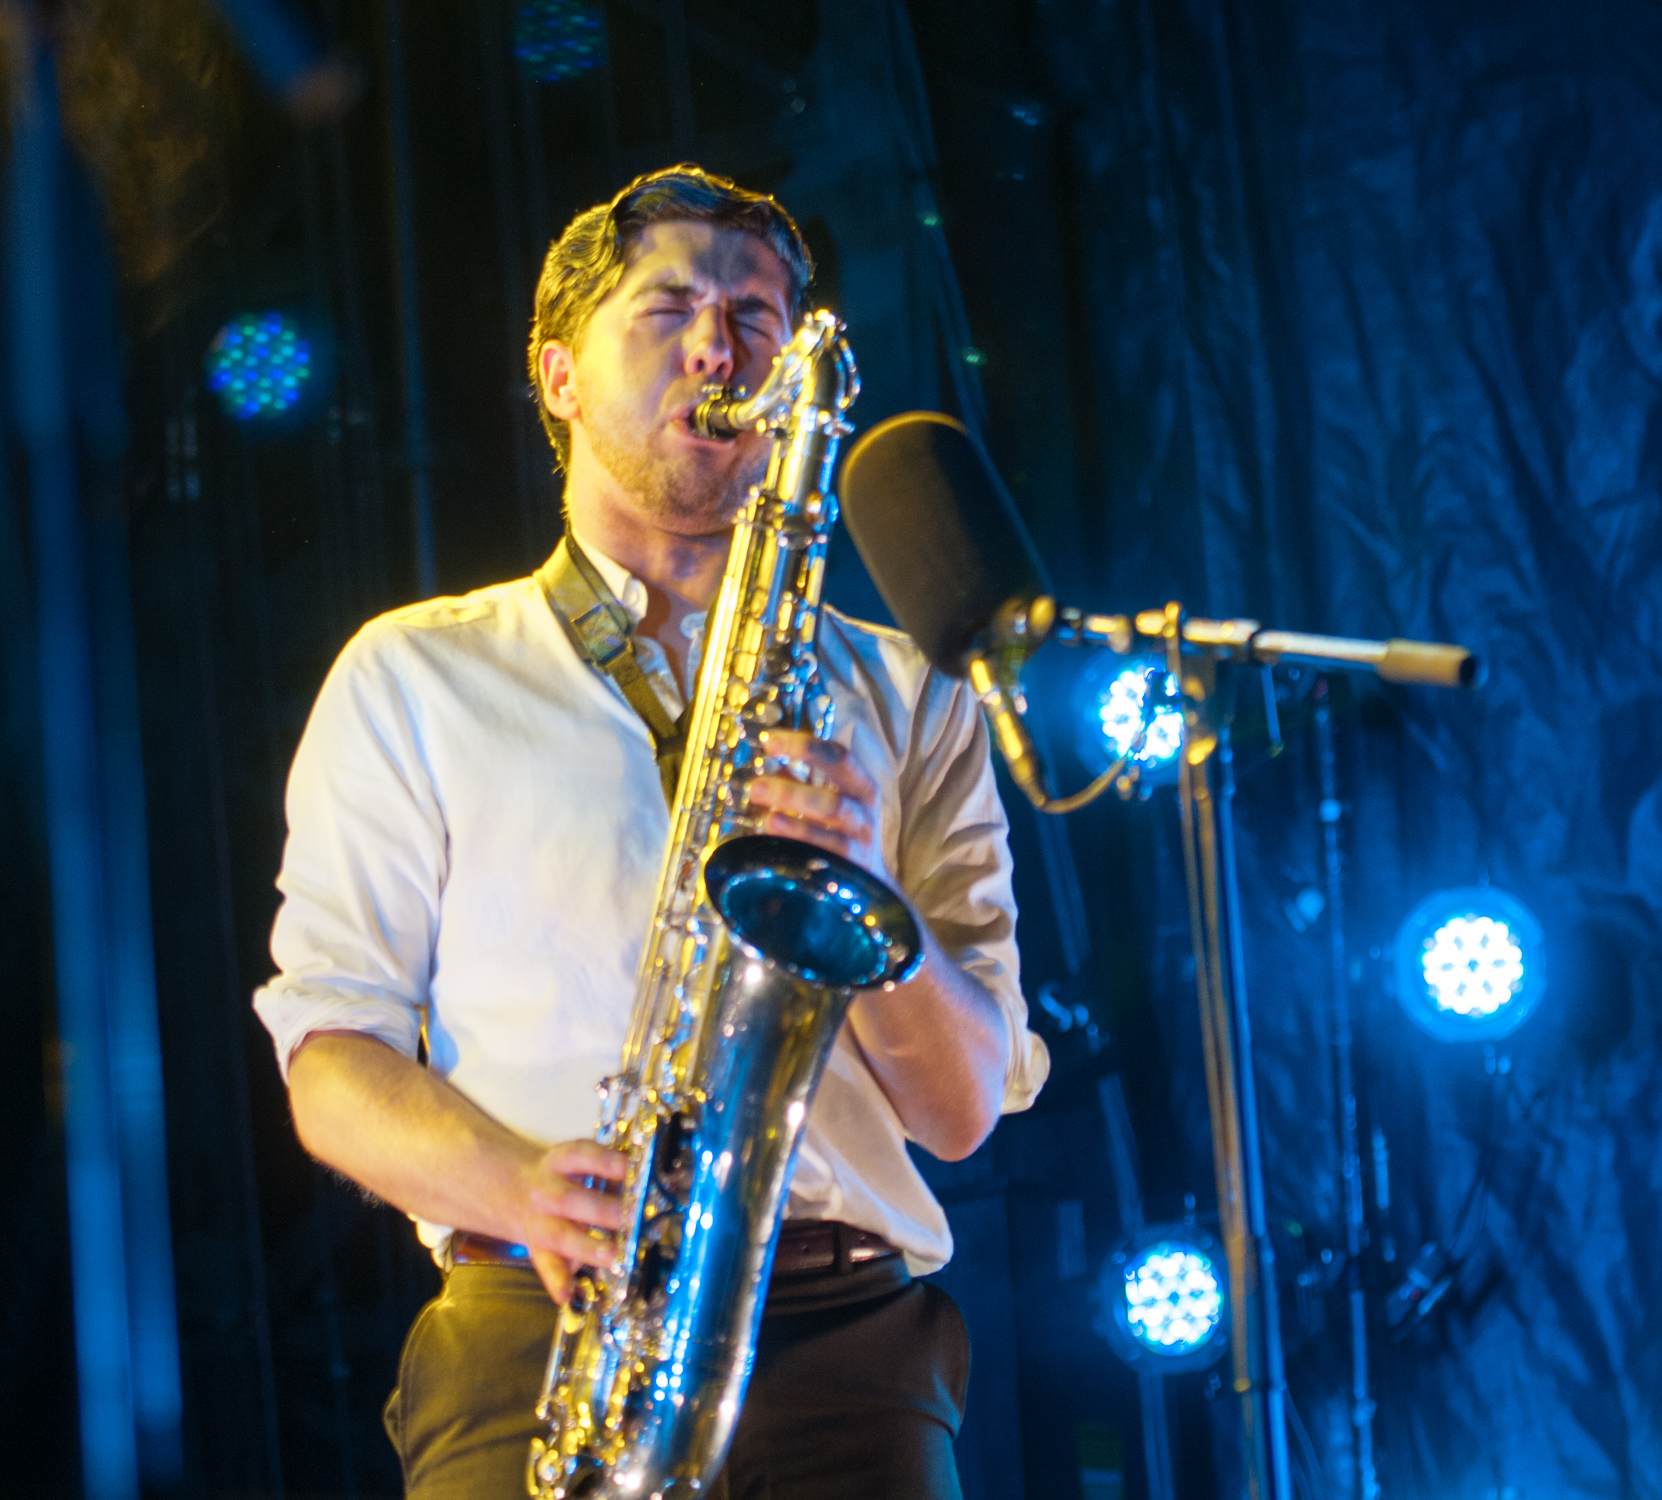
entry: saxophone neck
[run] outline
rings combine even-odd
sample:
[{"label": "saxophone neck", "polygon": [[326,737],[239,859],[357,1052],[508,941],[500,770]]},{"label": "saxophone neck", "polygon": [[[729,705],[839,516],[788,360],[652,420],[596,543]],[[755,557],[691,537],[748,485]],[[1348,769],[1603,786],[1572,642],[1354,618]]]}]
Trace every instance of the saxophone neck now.
[{"label": "saxophone neck", "polygon": [[843,323],[826,309],[810,312],[774,361],[766,380],[754,395],[720,385],[708,386],[691,418],[691,426],[702,437],[730,440],[749,430],[778,432],[791,426],[805,398],[839,425],[838,438],[849,431],[841,416],[859,394],[859,378],[853,355],[843,335]]}]

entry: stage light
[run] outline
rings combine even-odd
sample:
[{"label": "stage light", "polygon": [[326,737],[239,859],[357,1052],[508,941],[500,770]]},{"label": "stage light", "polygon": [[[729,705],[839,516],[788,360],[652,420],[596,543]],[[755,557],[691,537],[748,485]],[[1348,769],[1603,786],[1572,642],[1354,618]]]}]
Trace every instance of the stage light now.
[{"label": "stage light", "polygon": [[221,328],[209,347],[206,358],[209,389],[218,395],[226,414],[239,421],[283,416],[297,404],[312,373],[313,357],[310,345],[288,318],[277,312],[238,315]]},{"label": "stage light", "polygon": [[1163,1244],[1148,1249],[1125,1273],[1126,1320],[1134,1337],[1158,1353],[1186,1354],[1205,1343],[1219,1323],[1222,1301],[1217,1273],[1210,1258],[1191,1245]]},{"label": "stage light", "polygon": [[1123,1360],[1150,1373],[1170,1373],[1204,1367],[1220,1356],[1227,1342],[1227,1267],[1212,1236],[1189,1223],[1145,1229],[1122,1243],[1105,1264],[1098,1288],[1103,1316],[1098,1326]]},{"label": "stage light", "polygon": [[1430,1034],[1444,1040],[1492,1040],[1518,1029],[1534,1010],[1544,992],[1545,970],[1541,929],[1533,915],[1513,897],[1489,886],[1436,892],[1416,906],[1400,927],[1394,948],[1397,997],[1412,1020]]},{"label": "stage light", "polygon": [[[1080,747],[1085,762],[1099,771],[1128,753],[1145,779],[1173,766],[1182,743],[1183,713],[1178,683],[1166,670],[1163,658],[1151,655],[1126,659],[1104,653],[1081,677],[1077,703],[1083,722]],[[1131,755],[1140,734],[1143,742]]]},{"label": "stage light", "polygon": [[574,79],[607,61],[607,36],[603,8],[580,0],[522,0],[515,13],[514,53],[525,73],[535,80],[552,82]]}]

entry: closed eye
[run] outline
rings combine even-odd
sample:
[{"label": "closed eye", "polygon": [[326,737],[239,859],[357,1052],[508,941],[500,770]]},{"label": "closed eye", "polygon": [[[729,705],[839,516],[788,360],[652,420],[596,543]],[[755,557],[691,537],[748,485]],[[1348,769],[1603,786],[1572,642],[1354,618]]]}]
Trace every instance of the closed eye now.
[{"label": "closed eye", "polygon": [[782,334],[782,326],[777,309],[765,300],[757,298],[746,298],[737,302],[733,309],[734,316],[740,326],[752,332],[768,337],[779,338]]}]

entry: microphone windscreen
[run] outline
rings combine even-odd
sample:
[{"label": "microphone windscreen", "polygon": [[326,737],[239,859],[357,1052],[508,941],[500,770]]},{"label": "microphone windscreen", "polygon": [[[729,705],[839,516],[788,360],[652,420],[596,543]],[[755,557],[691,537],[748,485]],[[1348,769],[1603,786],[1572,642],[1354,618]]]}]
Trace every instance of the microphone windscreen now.
[{"label": "microphone windscreen", "polygon": [[913,412],[887,419],[860,438],[848,454],[841,477],[842,516],[864,562],[893,618],[937,668],[959,678],[967,674],[966,652],[1004,603],[1050,593],[1045,571],[1009,495],[987,456],[961,423],[941,413]]}]

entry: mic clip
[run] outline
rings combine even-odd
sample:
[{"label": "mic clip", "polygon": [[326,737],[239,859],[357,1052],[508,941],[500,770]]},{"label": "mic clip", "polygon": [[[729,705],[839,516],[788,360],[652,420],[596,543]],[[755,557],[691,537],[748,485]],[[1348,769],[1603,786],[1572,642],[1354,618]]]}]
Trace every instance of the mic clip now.
[{"label": "mic clip", "polygon": [[1020,686],[1020,670],[1048,636],[1056,617],[1055,601],[1046,594],[1029,599],[1015,598],[1003,604],[966,653],[967,676],[982,706],[995,739],[1014,782],[1036,807],[1045,808],[1051,800],[1041,761],[1022,721],[1028,707]]},{"label": "mic clip", "polygon": [[1016,597],[1005,602],[974,640],[972,651],[996,663],[998,679],[1006,689],[1020,696],[1019,678],[1024,665],[1049,636],[1057,618],[1056,602],[1051,596],[1042,594],[1029,598]]}]

